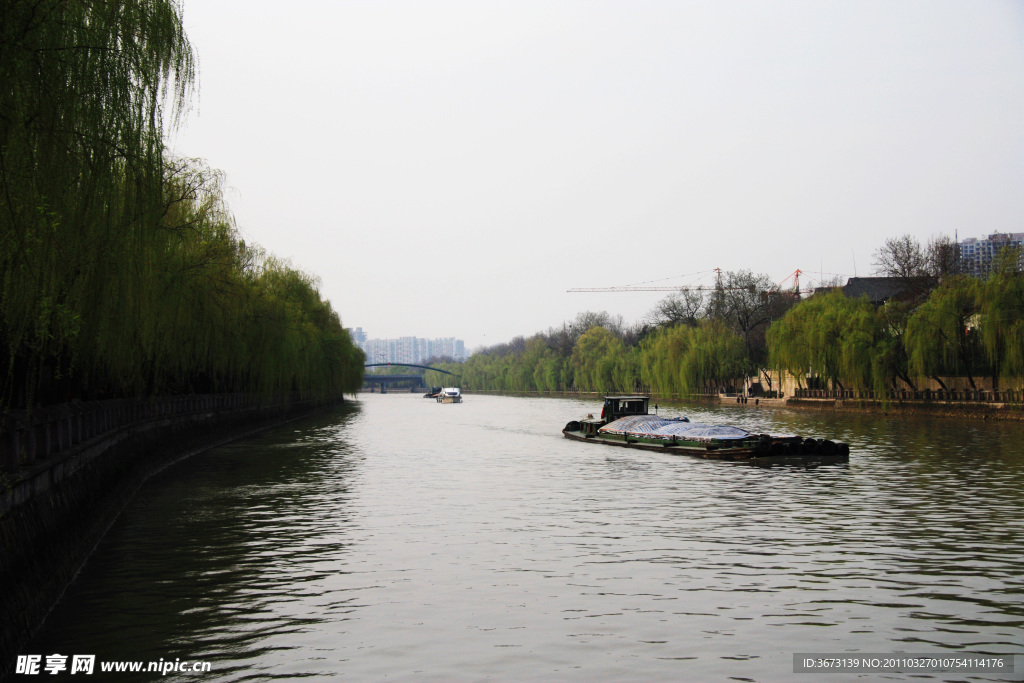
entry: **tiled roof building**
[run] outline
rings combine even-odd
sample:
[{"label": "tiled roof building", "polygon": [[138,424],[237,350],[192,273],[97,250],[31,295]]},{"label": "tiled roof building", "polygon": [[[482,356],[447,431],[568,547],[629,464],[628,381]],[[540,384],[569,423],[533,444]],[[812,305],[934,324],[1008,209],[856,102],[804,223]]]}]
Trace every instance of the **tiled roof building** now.
[{"label": "tiled roof building", "polygon": [[846,297],[855,298],[866,294],[871,302],[876,305],[880,305],[886,301],[893,298],[899,299],[908,298],[911,294],[912,288],[906,278],[892,277],[854,277],[848,279],[848,284],[841,288]]}]

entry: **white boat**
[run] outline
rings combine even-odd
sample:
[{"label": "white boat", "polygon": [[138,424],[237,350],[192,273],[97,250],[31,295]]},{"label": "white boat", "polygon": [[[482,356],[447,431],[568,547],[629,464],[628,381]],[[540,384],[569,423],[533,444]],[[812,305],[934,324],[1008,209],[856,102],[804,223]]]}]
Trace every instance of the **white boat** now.
[{"label": "white boat", "polygon": [[448,387],[442,388],[441,392],[436,397],[436,401],[439,403],[461,403],[462,399],[460,389],[456,387]]}]

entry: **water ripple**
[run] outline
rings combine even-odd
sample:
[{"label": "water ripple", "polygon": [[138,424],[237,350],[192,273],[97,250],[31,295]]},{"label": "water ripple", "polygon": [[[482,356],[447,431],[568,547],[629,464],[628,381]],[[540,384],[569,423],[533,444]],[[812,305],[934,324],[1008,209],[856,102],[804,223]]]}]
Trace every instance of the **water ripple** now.
[{"label": "water ripple", "polygon": [[116,524],[33,646],[36,650],[91,653],[107,659],[204,659],[214,664],[203,680],[234,681],[311,677],[359,680],[788,680],[794,651],[1015,653],[1024,623],[1024,531],[1020,424],[965,427],[929,417],[843,416],[700,407],[688,411],[694,420],[736,423],[752,430],[834,436],[854,445],[848,466],[767,468],[584,445],[559,438],[565,420],[595,409],[588,402],[470,396],[462,405],[441,405],[409,395],[367,395],[345,410],[186,461],[151,482]]}]

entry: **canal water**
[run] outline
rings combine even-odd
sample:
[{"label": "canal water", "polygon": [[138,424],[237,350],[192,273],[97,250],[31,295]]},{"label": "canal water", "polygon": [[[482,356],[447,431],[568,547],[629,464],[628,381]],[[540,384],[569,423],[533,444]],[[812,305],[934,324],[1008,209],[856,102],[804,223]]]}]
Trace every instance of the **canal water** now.
[{"label": "canal water", "polygon": [[[794,653],[1021,654],[1024,650],[1024,425],[928,417],[828,414],[723,406],[662,406],[659,413],[774,432],[831,437],[852,444],[848,465],[770,468],[577,443],[559,435],[566,421],[601,409],[598,401],[469,395],[457,406],[395,393],[362,395],[341,409],[185,460],[150,480],[114,525],[26,653],[96,654],[97,661],[206,661],[211,671],[200,674],[109,674],[104,680],[238,681],[275,679],[465,681],[665,681],[906,680],[910,674],[793,674]],[[1024,657],[1017,657],[1015,673],[921,673],[914,680],[1021,680]]]}]

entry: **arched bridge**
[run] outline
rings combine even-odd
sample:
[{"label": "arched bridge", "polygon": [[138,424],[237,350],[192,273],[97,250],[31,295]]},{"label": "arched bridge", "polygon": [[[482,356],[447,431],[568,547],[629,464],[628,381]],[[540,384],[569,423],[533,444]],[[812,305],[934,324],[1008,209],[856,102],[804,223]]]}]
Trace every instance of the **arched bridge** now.
[{"label": "arched bridge", "polygon": [[400,363],[372,363],[370,364],[365,364],[364,367],[387,367],[394,366],[423,368],[421,369],[432,370],[451,375],[451,372],[441,369],[423,365]]},{"label": "arched bridge", "polygon": [[[374,386],[379,385],[382,393],[386,391],[387,386],[391,384],[396,384],[404,382],[411,382],[413,389],[427,387],[424,376],[420,374],[398,375],[388,375],[364,374],[364,385],[369,386]],[[431,370],[454,376],[450,371],[423,365],[403,363],[372,363],[363,365],[365,368],[378,367],[389,367],[393,366],[404,367],[421,368],[427,370]]]}]

